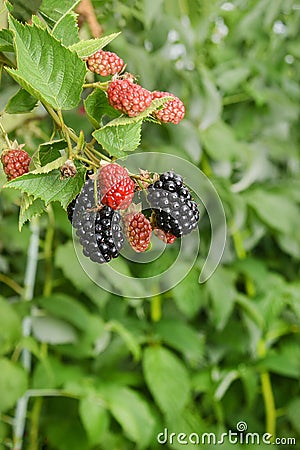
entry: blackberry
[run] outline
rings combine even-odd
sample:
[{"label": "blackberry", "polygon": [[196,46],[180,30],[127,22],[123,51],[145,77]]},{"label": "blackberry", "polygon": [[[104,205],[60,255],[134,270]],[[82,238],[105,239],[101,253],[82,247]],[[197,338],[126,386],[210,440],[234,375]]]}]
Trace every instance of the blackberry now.
[{"label": "blackberry", "polygon": [[80,194],[70,204],[67,209],[68,215],[72,216],[72,224],[76,231],[79,241],[83,248],[83,254],[95,262],[102,263],[109,262],[112,258],[116,258],[123,247],[124,241],[124,237],[121,225],[121,215],[108,206],[104,206],[101,210],[95,208],[94,187],[94,180],[89,179],[86,182]]},{"label": "blackberry", "polygon": [[[77,195],[69,204],[67,207],[67,215],[70,222],[72,223],[73,218],[73,214],[74,214],[76,202],[79,195]],[[94,171],[91,169],[90,169],[86,171],[85,178],[87,180],[89,180],[90,175],[94,175]]]},{"label": "blackberry", "polygon": [[147,199],[153,211],[152,220],[152,224],[154,228],[158,228],[177,237],[181,237],[189,233],[196,228],[199,220],[199,212],[196,202],[192,200],[191,194],[187,187],[184,185],[182,177],[171,170],[162,174],[159,179],[154,184],[149,186]]}]

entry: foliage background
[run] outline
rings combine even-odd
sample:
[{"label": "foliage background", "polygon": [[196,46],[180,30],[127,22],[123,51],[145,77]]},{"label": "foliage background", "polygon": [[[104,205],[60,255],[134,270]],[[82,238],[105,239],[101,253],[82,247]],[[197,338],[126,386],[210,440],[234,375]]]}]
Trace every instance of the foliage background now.
[{"label": "foliage background", "polygon": [[[202,240],[199,259],[193,270],[176,288],[159,297],[134,300],[126,297],[126,285],[120,296],[113,296],[93,285],[80,268],[73,252],[71,229],[63,210],[57,203],[38,220],[18,231],[18,194],[12,190],[2,190],[0,200],[0,285],[1,289],[0,312],[0,449],[9,447],[16,401],[28,389],[37,396],[29,398],[24,449],[78,450],[157,449],[156,435],[166,427],[172,432],[220,432],[236,428],[237,421],[245,420],[251,432],[275,432],[280,437],[295,437],[300,443],[300,395],[299,391],[300,361],[299,321],[300,317],[299,102],[300,45],[297,39],[300,22],[300,8],[293,0],[238,0],[230,2],[184,0],[92,1],[105,35],[121,30],[123,34],[107,47],[116,52],[127,62],[129,71],[139,75],[139,82],[148,89],[168,90],[182,98],[187,108],[186,119],[178,126],[144,125],[141,150],[174,153],[196,164],[213,182],[224,204],[228,225],[228,239],[222,263],[211,279],[204,286],[197,283],[198,272],[209,244],[209,227],[205,217],[200,226]],[[38,144],[49,139],[52,127],[39,108],[29,115],[3,116],[4,127],[33,153]],[[40,229],[38,269],[33,301],[24,302],[24,274],[30,235]],[[2,75],[0,102],[1,111],[17,87],[4,71]],[[89,124],[77,109],[65,114],[69,126],[89,132]],[[26,376],[21,366],[20,353],[24,347],[33,353],[33,370]],[[34,315],[32,337],[22,338],[21,320],[30,313]],[[164,265],[171,261],[176,250],[168,249],[161,258]],[[149,263],[138,270],[149,275],[153,269]],[[124,262],[125,269],[135,274],[136,267]],[[83,24],[82,35],[90,34],[87,25]],[[175,443],[165,447],[178,449],[183,446]]]}]

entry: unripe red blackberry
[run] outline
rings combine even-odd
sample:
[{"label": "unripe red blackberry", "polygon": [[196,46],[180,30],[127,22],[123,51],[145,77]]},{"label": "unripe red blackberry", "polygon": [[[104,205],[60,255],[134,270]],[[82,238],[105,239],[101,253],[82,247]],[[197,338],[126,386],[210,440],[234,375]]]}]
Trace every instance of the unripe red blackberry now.
[{"label": "unripe red blackberry", "polygon": [[112,75],[119,73],[124,65],[123,60],[116,54],[112,52],[100,50],[87,58],[88,69],[104,77]]},{"label": "unripe red blackberry", "polygon": [[129,176],[127,170],[121,166],[115,163],[111,163],[104,166],[100,171],[98,179],[98,185],[100,189],[101,200],[102,204],[106,205],[115,210],[122,209],[126,209],[131,204],[134,194],[134,189],[135,185]]},{"label": "unripe red blackberry", "polygon": [[4,150],[1,156],[1,161],[3,165],[4,171],[7,176],[8,181],[20,176],[28,172],[31,159],[27,152],[20,148],[12,149]]},{"label": "unripe red blackberry", "polygon": [[158,110],[153,113],[157,119],[162,122],[166,123],[170,122],[174,124],[178,124],[184,117],[185,113],[185,108],[183,102],[179,98],[172,94],[168,92],[153,91],[152,94],[152,100],[163,97],[170,96],[174,98],[174,99],[168,101],[163,105],[162,109]]},{"label": "unripe red blackberry", "polygon": [[152,232],[152,228],[150,223],[148,219],[140,212],[126,214],[123,220],[124,220],[125,233],[128,240],[132,248],[137,252],[144,252],[149,247]]},{"label": "unripe red blackberry", "polygon": [[108,100],[111,106],[116,109],[126,114],[131,117],[133,117],[137,115],[149,107],[152,101],[152,94],[146,89],[139,85],[134,83],[131,79],[116,79],[110,83],[107,92]]}]

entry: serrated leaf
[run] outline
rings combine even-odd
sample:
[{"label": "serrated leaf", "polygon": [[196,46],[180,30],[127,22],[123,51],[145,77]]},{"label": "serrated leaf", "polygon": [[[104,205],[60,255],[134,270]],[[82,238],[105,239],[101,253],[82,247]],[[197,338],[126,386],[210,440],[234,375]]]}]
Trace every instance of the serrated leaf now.
[{"label": "serrated leaf", "polygon": [[118,157],[126,156],[126,152],[130,152],[135,150],[139,146],[141,138],[141,131],[142,121],[135,123],[121,126],[113,127],[108,124],[108,125],[96,131],[92,134],[96,139],[109,154]]},{"label": "serrated leaf", "polygon": [[61,20],[56,23],[52,30],[52,34],[67,47],[68,47],[76,43],[80,40],[78,32],[79,31],[77,21],[77,15],[74,13],[70,13],[65,15]]},{"label": "serrated leaf", "polygon": [[45,209],[45,203],[40,198],[36,199],[35,200],[33,196],[30,196],[26,193],[24,193],[22,197],[20,208],[19,219],[18,227],[19,225],[19,230],[20,232],[22,228],[25,223],[29,220],[36,216],[40,215]]},{"label": "serrated leaf", "polygon": [[11,76],[25,89],[32,95],[40,100],[49,104],[55,109],[72,109],[78,105],[86,72],[86,67],[84,63],[76,54],[65,47],[45,30],[35,26],[23,25],[10,17],[10,27],[15,33],[15,45],[17,56],[18,69],[6,69]]},{"label": "serrated leaf", "polygon": [[31,19],[31,20],[33,24],[38,26],[43,29],[46,29],[47,27],[45,22],[37,16],[35,15],[33,15]]},{"label": "serrated leaf", "polygon": [[45,165],[55,160],[61,156],[60,151],[66,148],[67,144],[65,140],[62,139],[53,141],[49,142],[46,142],[40,145],[34,154],[33,153],[30,169],[34,169]]},{"label": "serrated leaf", "polygon": [[59,201],[64,209],[80,191],[84,183],[84,170],[78,171],[77,176],[61,180],[59,170],[54,170],[47,174],[40,173],[36,174],[28,173],[12,180],[5,185],[6,188],[14,188],[27,193],[35,198],[40,198],[45,201],[46,205],[54,201]]},{"label": "serrated leaf", "polygon": [[3,29],[1,30],[0,31],[0,52],[14,52],[13,39],[13,32],[7,29]]},{"label": "serrated leaf", "polygon": [[165,348],[156,346],[158,347],[149,347],[144,351],[143,364],[144,375],[149,389],[158,405],[163,412],[171,414],[174,410],[180,412],[184,407],[189,399],[190,391],[190,385],[188,373],[186,368],[180,360],[171,352]]},{"label": "serrated leaf", "polygon": [[163,97],[158,99],[153,100],[150,106],[136,116],[132,117],[127,116],[123,115],[109,122],[106,126],[116,126],[133,124],[145,119],[149,116],[156,110],[162,106],[168,101],[172,99],[172,97],[168,96],[167,97]]},{"label": "serrated leaf", "polygon": [[66,153],[65,155],[61,156],[53,161],[46,164],[46,165],[39,167],[31,172],[31,174],[45,174],[50,172],[61,167],[64,164],[68,157]]},{"label": "serrated leaf", "polygon": [[81,41],[75,44],[70,47],[71,50],[76,52],[80,58],[88,57],[89,56],[93,54],[97,51],[101,49],[117,37],[120,33],[119,31],[118,33],[114,33],[107,36],[102,37],[102,38],[91,39],[83,41]]},{"label": "serrated leaf", "polygon": [[6,106],[5,111],[9,114],[17,114],[26,113],[32,111],[37,105],[38,100],[31,95],[25,90],[24,89],[20,89],[13,97],[11,97]]},{"label": "serrated leaf", "polygon": [[101,121],[102,116],[106,114],[111,117],[118,117],[120,114],[112,107],[108,103],[106,95],[103,91],[99,89],[95,89],[84,101],[84,107],[88,118],[94,127],[98,128]]},{"label": "serrated leaf", "polygon": [[73,10],[79,4],[80,0],[43,0],[40,10],[41,13],[53,22],[57,22],[63,17]]}]

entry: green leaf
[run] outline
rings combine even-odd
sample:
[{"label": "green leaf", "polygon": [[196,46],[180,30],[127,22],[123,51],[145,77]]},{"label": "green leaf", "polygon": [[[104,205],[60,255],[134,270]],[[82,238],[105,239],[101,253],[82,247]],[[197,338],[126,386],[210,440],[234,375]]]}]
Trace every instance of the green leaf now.
[{"label": "green leaf", "polygon": [[102,443],[103,438],[103,434],[106,432],[109,425],[109,417],[107,409],[104,405],[104,402],[97,398],[97,392],[92,390],[86,397],[85,397],[80,400],[79,407],[79,413],[80,417],[88,436],[91,446],[94,446]]},{"label": "green leaf", "polygon": [[0,52],[14,52],[13,39],[13,32],[7,29],[1,29],[0,32]]},{"label": "green leaf", "polygon": [[195,316],[199,310],[205,303],[205,298],[198,282],[199,274],[198,270],[192,269],[188,274],[176,287],[172,289],[171,293],[178,308],[186,317],[191,318]]},{"label": "green leaf", "polygon": [[259,363],[259,368],[270,371],[283,376],[299,379],[300,373],[300,351],[299,347],[296,342],[292,342],[281,346],[281,348],[275,351],[271,351],[267,354],[266,358]]},{"label": "green leaf", "polygon": [[68,323],[62,320],[55,317],[47,316],[42,317],[32,317],[32,331],[35,338],[42,342],[52,344],[52,345],[57,344],[73,343],[77,341],[78,337],[74,327]]},{"label": "green leaf", "polygon": [[204,340],[195,330],[195,329],[181,321],[172,319],[166,319],[159,322],[154,326],[154,330],[163,341],[166,344],[181,352],[185,358],[190,361],[192,365],[196,366],[203,360],[204,352]]},{"label": "green leaf", "polygon": [[63,0],[65,1],[57,0],[43,0],[40,8],[40,12],[49,19],[53,22],[57,23],[59,21],[65,16],[73,10],[79,4],[80,0]]},{"label": "green leaf", "polygon": [[5,112],[9,114],[16,114],[27,113],[33,110],[37,105],[37,99],[35,98],[31,95],[25,90],[24,89],[20,89],[13,97],[11,97],[5,108]]},{"label": "green leaf", "polygon": [[234,160],[241,157],[247,150],[245,143],[237,141],[232,128],[223,122],[219,121],[209,127],[201,133],[202,140],[204,144],[206,150],[209,155],[215,160],[221,161],[226,160]]},{"label": "green leaf", "polygon": [[86,72],[86,68],[84,63],[76,54],[65,47],[45,30],[33,25],[23,25],[11,18],[10,19],[10,27],[15,33],[15,42],[18,69],[6,69],[11,76],[25,89],[32,95],[42,101],[47,103],[55,109],[72,109],[78,105]]},{"label": "green leaf", "polygon": [[0,361],[0,413],[4,412],[10,409],[15,405],[17,401],[25,392],[27,388],[27,375],[24,369],[16,363],[12,362],[5,358],[1,358]]},{"label": "green leaf", "polygon": [[155,421],[148,405],[141,395],[126,387],[118,386],[107,386],[104,394],[107,400],[109,410],[122,427],[126,436],[137,444],[140,449],[148,447],[153,438],[153,436]]},{"label": "green leaf", "polygon": [[116,157],[120,157],[125,156],[127,152],[133,151],[139,146],[141,138],[141,131],[142,121],[136,123],[128,125],[121,125],[116,127],[109,124],[91,134],[95,137],[95,138],[109,154]]},{"label": "green leaf", "polygon": [[4,187],[14,188],[27,193],[35,198],[40,198],[45,201],[46,205],[54,201],[59,201],[64,209],[80,191],[84,183],[84,171],[78,171],[76,176],[61,180],[59,170],[54,170],[47,174],[40,173],[38,174],[33,174],[29,173],[16,178],[7,183]]},{"label": "green leaf", "polygon": [[5,354],[11,351],[14,347],[22,335],[22,331],[21,322],[18,316],[11,305],[7,301],[0,297],[0,354]]},{"label": "green leaf", "polygon": [[299,421],[300,407],[300,397],[296,397],[288,404],[287,411],[287,416],[289,420],[297,432],[300,433],[300,425]]},{"label": "green leaf", "polygon": [[46,29],[47,27],[46,23],[39,17],[35,15],[33,15],[31,20],[33,24],[38,26],[43,29]]},{"label": "green leaf", "polygon": [[147,385],[156,402],[162,411],[170,414],[175,410],[179,412],[185,407],[190,395],[190,382],[187,370],[180,360],[170,351],[162,347],[157,346],[145,348],[143,360],[143,370]]},{"label": "green leaf", "polygon": [[56,23],[52,31],[53,36],[57,39],[62,42],[62,44],[68,47],[78,42],[79,40],[77,19],[77,15],[74,13],[70,13],[65,15],[61,20]]},{"label": "green leaf", "polygon": [[61,156],[60,150],[64,150],[67,146],[67,142],[62,139],[54,141],[47,142],[40,144],[38,148],[34,154],[33,153],[30,169],[34,169],[48,164],[57,159]]},{"label": "green leaf", "polygon": [[32,218],[40,215],[45,209],[45,205],[44,201],[38,198],[36,199],[35,200],[33,196],[29,196],[26,192],[22,196],[19,215],[19,230],[20,232],[23,226],[27,221],[32,219]]},{"label": "green leaf", "polygon": [[36,299],[36,301],[39,305],[42,308],[52,315],[56,316],[69,322],[76,327],[81,330],[87,330],[89,326],[90,318],[90,314],[86,308],[73,298],[61,293],[59,294],[53,294],[49,296]]},{"label": "green leaf", "polygon": [[261,189],[248,192],[246,197],[249,205],[253,208],[260,219],[270,227],[288,235],[293,235],[298,226],[300,219],[300,213],[299,208],[293,200],[283,195],[277,194]]},{"label": "green leaf", "polygon": [[61,156],[53,161],[46,164],[30,172],[32,174],[45,174],[50,172],[61,167],[65,162],[67,160],[68,156],[66,153],[65,155]]},{"label": "green leaf", "polygon": [[79,262],[75,252],[73,243],[74,242],[70,241],[63,245],[59,246],[56,251],[55,260],[56,267],[59,267],[62,271],[64,275],[78,290],[86,295],[93,301],[98,305],[101,305],[106,300],[108,295],[106,291],[102,290],[102,289],[91,282],[91,280],[83,270]]},{"label": "green leaf", "polygon": [[121,323],[119,321],[113,320],[114,321],[110,321],[107,325],[110,331],[113,331],[119,334],[131,352],[135,360],[137,361],[140,359],[141,355],[141,349],[139,344],[136,340],[135,336]]},{"label": "green leaf", "polygon": [[111,117],[118,117],[120,113],[108,104],[106,93],[99,89],[95,89],[84,101],[84,107],[88,118],[92,124],[95,128],[99,128],[101,121],[102,116],[106,114]]},{"label": "green leaf", "polygon": [[212,276],[206,283],[206,287],[209,293],[212,303],[212,319],[217,329],[219,330],[223,329],[227,322],[233,309],[236,296],[236,292],[234,284],[235,278],[234,274],[229,271],[223,267],[219,266],[218,268]]},{"label": "green leaf", "polygon": [[70,47],[71,50],[76,52],[80,58],[88,57],[89,56],[93,54],[97,51],[101,49],[117,37],[120,33],[121,32],[117,33],[114,33],[107,36],[105,36],[101,38],[92,39],[78,42]]}]

